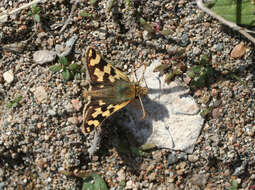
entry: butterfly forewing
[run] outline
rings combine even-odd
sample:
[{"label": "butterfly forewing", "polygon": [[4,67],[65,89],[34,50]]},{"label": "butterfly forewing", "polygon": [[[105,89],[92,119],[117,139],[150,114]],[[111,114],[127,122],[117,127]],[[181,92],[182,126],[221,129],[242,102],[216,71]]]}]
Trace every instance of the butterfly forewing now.
[{"label": "butterfly forewing", "polygon": [[100,83],[104,85],[108,84],[109,85],[115,85],[113,84],[117,81],[115,80],[125,80],[129,82],[129,78],[122,72],[118,69],[114,67],[110,64],[106,62],[96,50],[90,47],[89,47],[86,52],[87,59],[87,63],[86,65],[88,73],[90,78],[90,82],[93,83]]}]

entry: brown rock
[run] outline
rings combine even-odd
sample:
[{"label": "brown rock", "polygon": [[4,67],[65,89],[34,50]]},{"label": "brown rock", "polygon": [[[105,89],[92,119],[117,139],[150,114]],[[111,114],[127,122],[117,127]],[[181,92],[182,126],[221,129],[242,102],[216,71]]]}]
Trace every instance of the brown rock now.
[{"label": "brown rock", "polygon": [[234,48],[231,53],[231,57],[234,58],[240,58],[244,55],[246,51],[246,47],[245,47],[243,42],[240,43],[234,47]]}]

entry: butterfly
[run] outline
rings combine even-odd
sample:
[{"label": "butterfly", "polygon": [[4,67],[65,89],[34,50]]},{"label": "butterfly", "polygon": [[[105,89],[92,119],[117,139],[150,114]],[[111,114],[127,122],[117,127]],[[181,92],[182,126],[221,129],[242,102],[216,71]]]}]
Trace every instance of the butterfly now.
[{"label": "butterfly", "polygon": [[[82,132],[85,134],[92,131],[94,129],[101,126],[104,121],[110,116],[117,111],[121,109],[127,105],[131,102],[138,96],[141,102],[141,96],[147,95],[148,89],[145,87],[141,87],[138,82],[131,82],[127,75],[104,60],[100,54],[92,47],[88,47],[85,54],[82,59],[82,63],[85,64],[86,70],[86,76],[89,83],[89,90],[84,90],[82,94],[83,98],[87,99],[87,102],[83,110],[83,115]],[[145,117],[145,111],[142,105],[144,115]]]}]

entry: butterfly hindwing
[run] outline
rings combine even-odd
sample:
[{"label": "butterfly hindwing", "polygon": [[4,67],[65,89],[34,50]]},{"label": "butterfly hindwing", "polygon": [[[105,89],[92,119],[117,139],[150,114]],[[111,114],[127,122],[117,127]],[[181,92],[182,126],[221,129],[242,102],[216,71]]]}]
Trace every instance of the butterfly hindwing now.
[{"label": "butterfly hindwing", "polygon": [[91,101],[85,106],[83,116],[84,120],[83,123],[83,127],[82,129],[83,133],[91,132],[94,128],[99,127],[104,121],[107,118],[115,112],[126,106],[131,101],[120,102],[122,103],[116,104],[110,104],[105,102],[108,102],[101,99],[95,101],[93,100]]}]

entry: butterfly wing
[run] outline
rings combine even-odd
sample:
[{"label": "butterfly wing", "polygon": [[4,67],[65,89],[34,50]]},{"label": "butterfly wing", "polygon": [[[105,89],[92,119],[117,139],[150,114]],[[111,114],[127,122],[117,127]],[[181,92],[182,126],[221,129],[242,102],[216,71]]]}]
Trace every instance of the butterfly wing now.
[{"label": "butterfly wing", "polygon": [[88,47],[86,51],[86,64],[87,76],[89,77],[89,81],[93,84],[94,82],[94,85],[111,85],[115,83],[117,79],[118,80],[124,80],[130,82],[129,78],[122,72],[118,69],[112,66],[111,64],[107,63],[97,51],[91,47]]},{"label": "butterfly wing", "polygon": [[104,121],[107,118],[115,112],[126,106],[126,105],[130,103],[131,100],[126,101],[118,104],[109,104],[102,100],[93,100],[93,97],[92,99],[84,108],[83,116],[84,120],[82,126],[82,132],[85,134],[92,131],[95,128],[100,126]]},{"label": "butterfly wing", "polygon": [[89,46],[86,51],[86,60],[82,60],[85,62],[87,74],[90,84],[89,91],[85,91],[82,96],[89,100],[83,111],[83,118],[82,131],[84,134],[91,131],[95,128],[100,126],[104,121],[107,118],[115,112],[119,110],[124,107],[131,102],[135,95],[135,90],[134,85],[130,82],[128,77],[121,71],[105,61],[96,50]]}]

